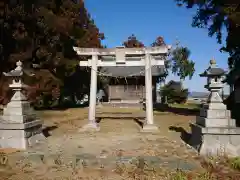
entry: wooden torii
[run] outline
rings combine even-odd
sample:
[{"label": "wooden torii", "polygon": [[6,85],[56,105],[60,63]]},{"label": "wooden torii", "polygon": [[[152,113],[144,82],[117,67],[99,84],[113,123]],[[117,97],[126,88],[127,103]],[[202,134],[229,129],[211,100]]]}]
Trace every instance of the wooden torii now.
[{"label": "wooden torii", "polygon": [[164,68],[164,64],[170,50],[171,46],[162,45],[164,46],[141,48],[127,48],[121,47],[101,49],[102,48],[85,48],[73,47],[74,51],[76,51],[78,55],[83,56],[91,56],[91,59],[88,59],[88,61],[80,61],[79,66],[86,66],[91,67],[91,75],[90,94],[90,98],[88,118],[88,124],[83,129],[89,129],[100,130],[100,128],[96,122],[96,105],[97,83],[97,71],[98,67],[111,66],[116,66],[114,67],[123,66],[145,66],[145,73],[146,103],[146,119],[145,123],[143,127],[143,131],[155,131],[159,129],[154,125],[153,114],[152,86],[152,66],[159,66]]}]

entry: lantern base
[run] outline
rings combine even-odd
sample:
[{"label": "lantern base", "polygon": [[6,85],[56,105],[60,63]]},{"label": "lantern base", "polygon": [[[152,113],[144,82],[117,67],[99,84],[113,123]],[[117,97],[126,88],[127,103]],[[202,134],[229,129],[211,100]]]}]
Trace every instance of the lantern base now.
[{"label": "lantern base", "polygon": [[9,123],[6,121],[0,121],[0,148],[9,148],[22,149],[24,150],[36,144],[44,142],[46,138],[45,137],[42,133],[42,121],[38,120],[37,120],[26,123]]},{"label": "lantern base", "polygon": [[200,155],[207,156],[220,156],[239,157],[240,155],[240,128],[229,127],[204,127],[200,125],[196,124],[191,124],[192,132],[192,136],[190,140],[189,144],[193,147],[198,151]]}]

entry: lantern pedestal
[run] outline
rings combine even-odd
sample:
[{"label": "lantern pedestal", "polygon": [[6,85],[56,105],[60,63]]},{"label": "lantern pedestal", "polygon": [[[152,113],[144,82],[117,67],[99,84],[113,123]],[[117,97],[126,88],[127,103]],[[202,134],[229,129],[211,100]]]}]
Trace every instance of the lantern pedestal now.
[{"label": "lantern pedestal", "polygon": [[234,119],[231,119],[231,114],[229,110],[227,110],[224,104],[221,105],[217,103],[216,104],[212,103],[211,105],[204,105],[200,111],[200,115],[196,119],[196,123],[191,124],[192,134],[191,141],[190,139],[190,144],[199,151],[200,155],[213,156],[228,156],[235,157],[240,156],[240,128],[236,128],[236,123]]},{"label": "lantern pedestal", "polygon": [[190,143],[194,148],[198,150],[199,154],[205,156],[222,156],[235,157],[239,157],[240,155],[240,128],[232,127],[206,127],[199,125],[195,123],[196,124],[191,124],[192,134],[192,135]]},{"label": "lantern pedestal", "polygon": [[228,156],[235,157],[240,156],[240,128],[236,128],[236,123],[234,119],[231,119],[231,114],[229,110],[227,110],[226,105],[223,104],[222,99],[218,92],[223,88],[223,84],[221,80],[221,76],[223,75],[223,70],[212,65],[201,75],[204,77],[208,77],[208,83],[205,87],[210,91],[210,94],[207,101],[200,110],[200,115],[196,119],[196,123],[191,124],[192,136],[189,143],[195,148],[199,151],[200,155],[215,156]]},{"label": "lantern pedestal", "polygon": [[42,133],[42,120],[38,119],[33,109],[27,99],[22,92],[22,90],[27,87],[21,81],[21,77],[23,73],[20,62],[18,62],[16,69],[8,73],[3,74],[6,76],[14,77],[13,83],[9,86],[14,92],[14,94],[10,101],[4,109],[3,112],[3,116],[0,117],[0,148],[9,148],[24,149],[37,143],[44,142],[42,141],[46,139]]}]

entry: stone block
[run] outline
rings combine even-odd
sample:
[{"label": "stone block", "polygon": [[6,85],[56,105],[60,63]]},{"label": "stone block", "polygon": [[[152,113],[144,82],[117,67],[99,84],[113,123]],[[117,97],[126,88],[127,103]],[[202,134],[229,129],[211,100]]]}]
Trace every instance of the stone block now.
[{"label": "stone block", "polygon": [[32,121],[24,123],[9,123],[8,121],[4,121],[0,120],[0,131],[1,129],[4,130],[13,130],[32,128],[30,127],[38,126],[42,125],[42,120],[37,119],[37,120]]},{"label": "stone block", "polygon": [[79,132],[84,132],[87,131],[85,132],[90,131],[91,132],[100,131],[100,127],[96,122],[93,122],[89,123],[85,125],[80,129],[79,128]]},{"label": "stone block", "polygon": [[37,143],[43,142],[46,139],[42,133],[42,126],[41,121],[32,121],[34,122],[23,124],[13,124],[1,123],[0,121],[0,147],[3,148],[8,148],[25,149],[36,144]]},{"label": "stone block", "polygon": [[5,113],[2,117],[3,120],[4,118],[4,120],[9,122],[10,123],[24,123],[32,121],[36,119],[36,115],[35,114],[29,115],[5,115]]},{"label": "stone block", "polygon": [[152,124],[147,124],[143,125],[143,127],[141,131],[142,132],[158,132],[159,130],[159,129],[156,125]]},{"label": "stone block", "polygon": [[210,119],[212,118],[217,119],[217,118],[224,119],[222,118],[230,119],[231,117],[231,112],[229,110],[215,109],[201,109],[200,112],[200,116],[202,117],[206,117]]},{"label": "stone block", "polygon": [[222,103],[208,103],[210,104],[205,104],[203,105],[203,109],[207,109],[218,110],[226,110],[226,105]]},{"label": "stone block", "polygon": [[192,132],[192,136],[190,141],[190,145],[191,145],[196,149],[197,149],[200,155],[209,156],[220,156],[227,155],[225,156],[235,157],[240,156],[240,128],[228,128],[224,127],[220,128],[208,127],[204,127],[200,125],[196,124],[191,124]]},{"label": "stone block", "polygon": [[236,127],[236,123],[234,119],[218,118],[211,118],[199,117],[200,116],[196,117],[196,124],[201,125],[205,127]]}]

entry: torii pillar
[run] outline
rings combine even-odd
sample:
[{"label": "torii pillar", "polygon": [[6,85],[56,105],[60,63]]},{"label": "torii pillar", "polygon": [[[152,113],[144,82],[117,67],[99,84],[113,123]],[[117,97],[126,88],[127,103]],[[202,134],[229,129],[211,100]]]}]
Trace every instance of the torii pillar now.
[{"label": "torii pillar", "polygon": [[151,59],[151,55],[148,53],[146,53],[145,56],[145,88],[146,110],[146,118],[145,123],[142,130],[144,132],[149,132],[158,131],[158,127],[154,125],[153,110],[152,85],[152,70]]},{"label": "torii pillar", "polygon": [[83,131],[87,130],[91,130],[98,131],[100,130],[100,128],[96,121],[96,105],[97,87],[97,72],[98,68],[97,64],[98,60],[98,55],[93,53],[91,63],[91,74],[90,91],[90,99],[89,103],[88,120],[88,124],[84,125],[82,129]]}]

